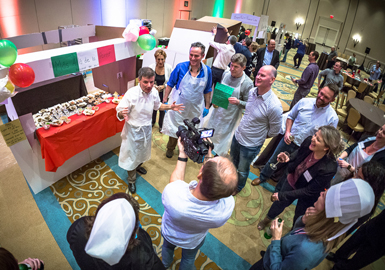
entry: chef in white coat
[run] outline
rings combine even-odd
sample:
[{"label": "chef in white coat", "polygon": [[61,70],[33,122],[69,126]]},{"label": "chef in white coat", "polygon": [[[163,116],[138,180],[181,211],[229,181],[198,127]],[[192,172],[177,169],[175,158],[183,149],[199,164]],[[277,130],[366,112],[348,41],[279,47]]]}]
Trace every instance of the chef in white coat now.
[{"label": "chef in white coat", "polygon": [[183,104],[175,104],[175,102],[170,105],[162,104],[159,97],[158,92],[154,87],[155,75],[154,70],[148,67],[144,67],[139,70],[138,74],[139,84],[129,89],[128,90],[116,108],[117,112],[117,118],[121,121],[126,121],[121,134],[122,140],[119,157],[119,166],[128,172],[128,178],[129,189],[131,193],[136,193],[136,172],[145,174],[148,172],[140,165],[144,162],[149,160],[151,156],[152,115],[154,110],[172,110],[180,113],[184,108]]},{"label": "chef in white coat", "polygon": [[166,155],[169,159],[172,157],[178,140],[176,134],[179,126],[184,125],[183,120],[186,119],[191,120],[195,117],[205,117],[209,111],[211,96],[212,75],[210,67],[207,66],[201,62],[205,54],[205,46],[199,42],[194,42],[190,48],[189,61],[179,63],[172,72],[163,97],[163,102],[166,103],[172,88],[173,90],[169,102],[174,101],[179,104],[184,104],[185,108],[182,114],[171,112],[167,113],[164,119],[162,132],[170,137],[169,138]]},{"label": "chef in white coat", "polygon": [[215,129],[214,136],[210,139],[214,144],[214,150],[217,155],[222,156],[226,156],[230,148],[232,140],[235,130],[238,126],[242,117],[242,111],[245,107],[248,99],[249,90],[253,88],[253,83],[249,77],[244,72],[246,67],[247,59],[243,54],[237,53],[231,57],[230,71],[225,71],[222,77],[221,84],[223,84],[233,88],[234,90],[231,97],[229,99],[229,104],[227,109],[220,107],[214,106],[210,109],[212,112],[207,127]]}]

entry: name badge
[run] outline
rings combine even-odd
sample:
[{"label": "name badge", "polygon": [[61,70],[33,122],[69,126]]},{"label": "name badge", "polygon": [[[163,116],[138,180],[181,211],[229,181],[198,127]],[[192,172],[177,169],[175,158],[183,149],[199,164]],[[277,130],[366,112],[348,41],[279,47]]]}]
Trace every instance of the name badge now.
[{"label": "name badge", "polygon": [[205,81],[201,80],[199,84],[199,86],[203,86],[201,87],[205,86]]},{"label": "name badge", "polygon": [[308,170],[306,170],[303,175],[304,175],[304,176],[308,183],[309,182],[312,180],[312,176],[310,174]]}]

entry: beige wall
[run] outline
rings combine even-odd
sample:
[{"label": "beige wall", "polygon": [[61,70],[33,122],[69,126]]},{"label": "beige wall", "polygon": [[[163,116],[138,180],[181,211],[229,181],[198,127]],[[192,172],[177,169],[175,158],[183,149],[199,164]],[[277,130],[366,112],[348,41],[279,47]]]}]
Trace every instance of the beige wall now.
[{"label": "beige wall", "polygon": [[[269,23],[274,20],[278,25],[282,22],[286,24],[286,30],[297,32],[294,21],[299,15],[306,20],[304,25],[299,28],[298,32],[303,34],[303,38],[309,38],[314,39],[318,28],[319,18],[334,15],[334,20],[343,22],[337,40],[338,51],[348,54],[356,53],[359,61],[363,58],[365,48],[370,47],[371,51],[368,57],[385,62],[385,51],[382,46],[385,42],[385,0],[242,0],[242,13],[254,14],[258,16],[262,14],[269,16]],[[81,25],[89,23],[97,25],[104,25],[102,18],[103,8],[100,0],[0,0],[0,38],[11,36],[5,30],[5,25],[12,25],[16,22],[20,22],[19,28],[22,34],[45,31],[55,29],[60,25],[76,24]],[[170,36],[175,20],[180,18],[179,5],[180,0],[122,0],[127,17],[126,22],[134,18],[147,18],[153,20],[153,28],[157,30],[156,38]],[[191,18],[200,18],[204,16],[212,16],[215,0],[191,0],[192,11]],[[225,0],[224,18],[230,18],[235,8],[237,0]],[[352,36],[357,33],[362,36],[362,42],[353,48]],[[20,53],[33,50],[40,50],[41,46],[20,51]],[[15,2],[15,7],[9,7],[9,2]],[[55,45],[46,45],[45,49],[55,47]],[[245,28],[251,28],[248,24]]]}]

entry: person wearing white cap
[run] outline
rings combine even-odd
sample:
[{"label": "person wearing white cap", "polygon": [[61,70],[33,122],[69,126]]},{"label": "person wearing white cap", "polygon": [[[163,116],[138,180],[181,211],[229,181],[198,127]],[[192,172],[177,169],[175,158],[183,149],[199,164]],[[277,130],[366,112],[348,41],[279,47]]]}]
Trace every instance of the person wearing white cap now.
[{"label": "person wearing white cap", "polygon": [[309,207],[304,215],[298,218],[293,228],[289,233],[282,237],[282,232],[284,221],[280,224],[275,219],[271,225],[272,241],[262,259],[252,266],[250,270],[265,269],[263,270],[278,269],[293,270],[312,269],[321,263],[324,259],[329,251],[334,248],[344,239],[346,231],[352,227],[357,221],[361,217],[371,212],[374,205],[375,197],[373,190],[367,182],[360,179],[351,179],[333,186],[329,189],[321,193],[314,207]]},{"label": "person wearing white cap", "polygon": [[77,220],[72,224],[67,233],[67,240],[69,244],[77,263],[82,270],[87,269],[110,269],[153,270],[163,270],[165,269],[161,261],[154,251],[151,238],[146,231],[140,228],[139,217],[139,203],[127,193],[116,193],[101,203],[96,211],[95,216],[89,216],[83,217]]}]

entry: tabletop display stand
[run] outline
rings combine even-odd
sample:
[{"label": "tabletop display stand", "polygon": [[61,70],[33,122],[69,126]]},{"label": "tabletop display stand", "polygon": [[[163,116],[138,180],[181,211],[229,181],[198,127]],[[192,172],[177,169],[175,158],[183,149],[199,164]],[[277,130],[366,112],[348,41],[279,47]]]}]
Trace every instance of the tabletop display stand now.
[{"label": "tabletop display stand", "polygon": [[[120,132],[101,141],[80,152],[68,159],[54,172],[46,171],[46,165],[41,153],[41,148],[36,136],[36,130],[32,114],[43,108],[67,101],[86,94],[83,78],[80,74],[70,75],[74,72],[58,75],[52,64],[56,57],[76,53],[79,60],[79,72],[89,69],[98,72],[99,67],[104,73],[107,69],[123,73],[123,78],[118,79],[115,73],[102,78],[107,81],[113,78],[117,80],[116,84],[109,82],[110,86],[102,90],[112,93],[116,91],[122,92],[121,88],[134,83],[135,75],[135,56],[144,52],[135,42],[127,42],[121,37],[124,27],[111,31],[112,27],[94,26],[87,25],[86,30],[90,34],[89,39],[91,43],[31,53],[18,56],[16,62],[26,63],[34,69],[36,77],[34,84],[28,88],[16,89],[19,93],[13,99],[9,99],[5,102],[8,116],[10,120],[20,120],[27,139],[12,146],[10,148],[33,192],[38,193],[72,172],[117,147],[121,144]],[[80,28],[65,29],[69,40],[80,37],[84,37],[84,33],[82,33]],[[99,57],[99,61],[95,61],[92,66],[81,66],[80,56],[91,59],[92,55]],[[17,47],[22,48],[28,47],[29,36],[25,35],[20,38],[12,38],[20,43],[15,43]],[[106,51],[107,48],[115,56],[107,62],[102,60],[99,50]],[[31,34],[32,40],[29,46],[36,46],[40,41],[40,34]],[[131,64],[123,70],[116,70],[116,66],[122,66],[121,61],[127,61]],[[66,137],[62,139],[71,143],[71,137]],[[0,75],[8,71],[4,68],[0,70]],[[98,80],[99,85],[107,84],[102,80]],[[52,37],[56,33],[52,31]],[[71,35],[70,31],[75,31]],[[32,97],[34,101],[30,102]],[[122,87],[122,79],[124,80]]]}]

